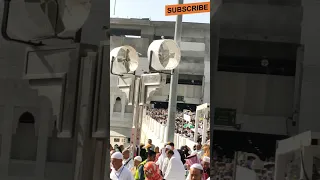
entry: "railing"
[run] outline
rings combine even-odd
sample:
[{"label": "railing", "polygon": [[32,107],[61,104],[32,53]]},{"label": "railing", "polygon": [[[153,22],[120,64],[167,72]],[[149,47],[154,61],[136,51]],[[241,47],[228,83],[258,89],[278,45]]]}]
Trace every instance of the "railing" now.
[{"label": "railing", "polygon": [[[162,147],[165,142],[164,143],[166,132],[166,125],[163,125],[158,122],[149,116],[145,116],[142,123],[142,134],[143,134],[141,138],[142,142],[146,142],[150,137],[152,139],[154,144],[160,147]],[[175,133],[174,137],[174,141],[175,145],[177,148],[183,146],[183,145],[187,145],[189,147],[193,147],[196,143],[194,141],[182,136],[182,135]]]}]

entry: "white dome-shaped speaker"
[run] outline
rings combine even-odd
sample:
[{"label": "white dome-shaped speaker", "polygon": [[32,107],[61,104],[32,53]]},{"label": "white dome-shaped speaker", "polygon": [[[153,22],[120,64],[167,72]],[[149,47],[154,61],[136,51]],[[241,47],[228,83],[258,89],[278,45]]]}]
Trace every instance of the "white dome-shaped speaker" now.
[{"label": "white dome-shaped speaker", "polygon": [[139,63],[139,57],[137,52],[133,47],[129,46],[122,46],[120,47],[115,48],[110,52],[110,56],[112,73],[121,75],[122,74],[131,73],[135,71],[138,67]]},{"label": "white dome-shaped speaker", "polygon": [[151,60],[151,67],[158,71],[167,70],[171,70],[175,68],[179,65],[181,58],[181,52],[179,47],[175,41],[170,39],[164,39],[160,40],[156,40],[151,43],[148,49],[148,56],[149,64]]}]

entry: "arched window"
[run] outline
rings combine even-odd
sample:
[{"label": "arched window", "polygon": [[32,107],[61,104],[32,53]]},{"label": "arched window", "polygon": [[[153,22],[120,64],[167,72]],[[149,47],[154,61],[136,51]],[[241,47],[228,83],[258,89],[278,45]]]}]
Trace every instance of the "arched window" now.
[{"label": "arched window", "polygon": [[114,112],[121,112],[122,108],[121,99],[120,97],[117,97],[114,105]]},{"label": "arched window", "polygon": [[[11,158],[11,159],[36,161],[37,149],[37,142],[38,138],[35,134],[35,119],[33,115],[29,112],[24,112],[19,118],[18,123],[19,121],[17,128],[16,127],[16,132],[12,137]],[[23,147],[25,148],[20,148]]]},{"label": "arched window", "polygon": [[26,112],[22,114],[19,119],[19,123],[34,124],[35,122],[34,117],[31,113],[27,112]]}]

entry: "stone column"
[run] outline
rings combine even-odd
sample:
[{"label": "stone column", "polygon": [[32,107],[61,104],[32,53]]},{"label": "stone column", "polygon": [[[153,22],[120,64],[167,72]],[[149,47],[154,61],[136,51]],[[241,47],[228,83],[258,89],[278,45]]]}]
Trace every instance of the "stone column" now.
[{"label": "stone column", "polygon": [[[217,56],[214,52],[213,55],[213,56],[214,57],[210,57],[210,31],[209,31],[205,33],[205,50],[204,65],[204,69],[203,94],[204,92],[203,97],[202,103],[210,103],[210,70],[211,72],[210,66],[210,62],[211,58],[214,60],[217,60],[218,54]],[[215,34],[213,37],[213,41],[215,42],[216,40],[219,41],[219,38],[215,38]],[[213,47],[216,48],[220,48],[214,44]],[[216,33],[216,31],[213,31],[213,33]],[[214,49],[217,50],[218,53],[218,49]],[[213,70],[214,72],[214,69]]]},{"label": "stone column", "polygon": [[308,179],[304,176],[306,176],[310,179],[312,179],[313,169],[313,165],[314,149],[312,147],[308,146],[307,147],[303,147],[303,154],[302,152],[303,160],[303,165],[301,161],[301,167],[305,166],[304,167],[304,170],[303,168],[299,169],[301,170],[300,175],[300,179]]},{"label": "stone column", "polygon": [[47,156],[48,139],[49,131],[49,123],[51,123],[52,119],[52,112],[51,105],[50,101],[44,98],[42,99],[45,99],[41,102],[40,107],[39,115],[38,136],[37,156],[36,163],[36,167],[35,172],[37,179],[45,179],[45,172]]},{"label": "stone column", "polygon": [[299,125],[299,132],[302,132],[310,130],[313,131],[320,131],[320,123],[318,120],[320,117],[319,111],[320,107],[320,83],[319,79],[320,75],[320,53],[319,49],[320,45],[320,25],[316,17],[320,17],[320,5],[319,1],[315,0],[302,0],[303,10],[303,16],[301,34],[301,44],[304,44],[304,56],[302,64],[302,71],[301,94],[300,108]]},{"label": "stone column", "polygon": [[126,98],[124,94],[122,97],[121,95],[121,120],[124,120],[125,116],[125,112],[126,102]]},{"label": "stone column", "polygon": [[276,153],[275,168],[275,172],[274,179],[277,180],[285,179],[285,172],[286,166],[287,164],[285,155],[277,154]]},{"label": "stone column", "polygon": [[[288,130],[288,132],[290,136],[296,134],[298,134],[299,130],[299,121],[300,103],[301,91],[302,73],[302,65],[304,53],[304,48],[303,46],[299,46],[297,49],[296,65],[295,78],[294,95],[293,100],[292,117],[292,121],[288,122],[287,122],[288,127],[290,127]],[[294,127],[294,123],[295,121],[295,125]]]},{"label": "stone column", "polygon": [[[216,107],[214,103],[215,94],[215,88],[216,80],[215,80],[218,68],[219,47],[220,33],[219,13],[220,12],[214,12],[216,13],[211,13],[210,26],[210,39],[210,54],[212,50],[212,56],[209,56],[212,64],[210,71],[210,76],[212,76],[211,83],[213,84],[212,89],[209,90],[210,97],[211,96],[213,96],[213,102],[211,105],[210,103],[211,110],[210,117],[210,138],[214,137],[214,119],[215,109]],[[214,154],[214,147],[210,149],[210,154]],[[210,145],[212,147],[213,147],[213,142],[211,138]]]},{"label": "stone column", "polygon": [[[2,136],[1,154],[0,159],[0,177],[6,179],[8,178],[9,163],[10,159],[10,155],[12,139],[13,122],[14,116],[14,105],[12,104],[7,104],[4,109],[4,118],[2,130],[3,133]],[[13,94],[11,94],[12,96],[10,96],[10,95],[9,93],[7,97],[13,97]]]},{"label": "stone column", "polygon": [[[92,113],[91,109],[93,100],[92,93],[94,85],[93,77],[94,73],[93,73],[96,61],[96,53],[89,52],[87,57],[81,59],[81,79],[79,87],[80,89],[78,96],[77,117],[75,136],[76,140],[76,148],[74,171],[74,180],[87,180],[93,178],[93,169],[95,162],[94,156],[96,151],[95,149],[96,141],[92,136],[90,126],[92,119]],[[99,176],[96,173],[95,176]]]},{"label": "stone column", "polygon": [[[217,14],[216,16],[212,18],[216,19],[211,23],[211,27],[210,31],[211,31],[210,35],[209,42],[206,42],[206,50],[208,54],[205,59],[205,84],[204,93],[205,97],[203,103],[210,103],[210,96],[215,96],[214,92],[216,75],[218,68],[219,47],[220,33],[220,23],[219,25]],[[213,89],[210,89],[210,81],[213,85]],[[211,69],[210,67],[210,63],[212,63]],[[216,107],[210,106],[214,109]],[[212,79],[209,77],[213,77]]]},{"label": "stone column", "polygon": [[200,114],[201,110],[196,110],[195,121],[195,125],[194,136],[194,140],[196,143],[198,139],[198,135],[199,121],[199,112]]}]

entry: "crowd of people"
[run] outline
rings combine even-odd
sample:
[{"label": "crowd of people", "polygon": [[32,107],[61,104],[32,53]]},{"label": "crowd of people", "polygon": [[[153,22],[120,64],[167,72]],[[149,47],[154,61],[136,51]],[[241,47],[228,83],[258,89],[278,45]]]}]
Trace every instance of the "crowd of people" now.
[{"label": "crowd of people", "polygon": [[233,158],[221,157],[216,157],[212,160],[214,161],[212,168],[211,166],[211,174],[213,174],[212,180],[231,180],[236,172],[234,168],[238,166],[249,169],[253,171],[257,174],[259,180],[273,180],[274,176],[274,158],[270,158],[265,160],[266,161],[261,161],[258,159],[251,157],[247,159],[243,159],[235,161],[235,159]]},{"label": "crowd of people", "polygon": [[[206,144],[204,145],[198,144],[191,148],[187,146],[183,146],[179,149],[175,148],[174,143],[170,142],[166,144],[163,148],[157,147],[152,144],[152,140],[150,138],[146,145],[141,144],[139,148],[127,147],[129,148],[117,147],[111,148],[110,153],[111,161],[110,165],[111,169],[110,178],[112,180],[205,180],[210,179],[210,145]],[[133,153],[131,151],[135,151],[137,155],[129,156]]]},{"label": "crowd of people", "polygon": [[[175,133],[177,133],[185,137],[193,140],[194,136],[195,120],[195,112],[190,112],[192,111],[185,112],[177,110],[176,114],[175,127]],[[156,108],[149,108],[146,114],[161,124],[165,125],[167,123],[168,115],[168,109]],[[198,138],[197,142],[201,142],[202,139],[203,123],[202,121],[199,121],[198,132]],[[185,120],[184,118],[184,114],[186,114],[190,116],[190,121]]]}]

